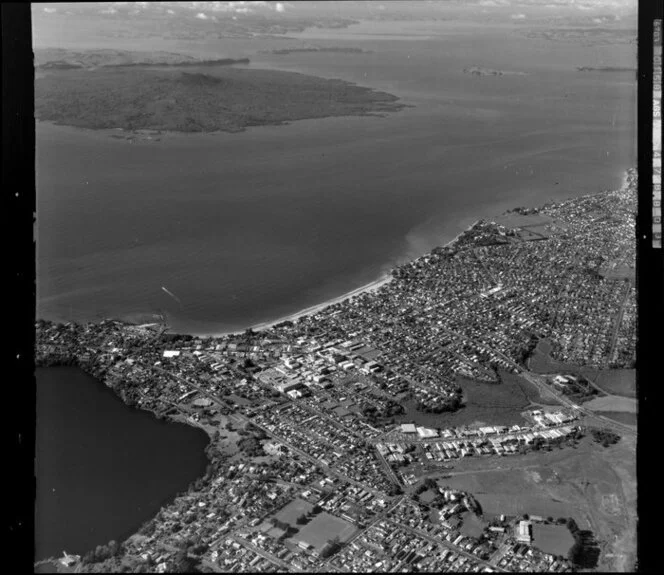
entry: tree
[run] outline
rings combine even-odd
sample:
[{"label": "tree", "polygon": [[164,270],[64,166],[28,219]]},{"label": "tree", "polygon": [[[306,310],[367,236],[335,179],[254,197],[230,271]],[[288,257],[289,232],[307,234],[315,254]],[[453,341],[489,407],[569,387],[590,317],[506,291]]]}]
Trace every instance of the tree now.
[{"label": "tree", "polygon": [[172,561],[172,569],[168,572],[177,573],[198,573],[197,565],[197,561],[190,557],[187,551],[183,549],[176,551]]},{"label": "tree", "polygon": [[306,514],[301,514],[298,518],[297,516],[296,523],[299,525],[303,525],[309,522],[309,519]]},{"label": "tree", "polygon": [[320,554],[322,558],[327,558],[331,556],[339,551],[341,547],[341,543],[340,542],[339,537],[335,537],[335,538],[329,541],[322,550]]},{"label": "tree", "polygon": [[436,481],[431,478],[426,478],[423,485],[428,489],[433,489],[437,488],[437,484]]}]

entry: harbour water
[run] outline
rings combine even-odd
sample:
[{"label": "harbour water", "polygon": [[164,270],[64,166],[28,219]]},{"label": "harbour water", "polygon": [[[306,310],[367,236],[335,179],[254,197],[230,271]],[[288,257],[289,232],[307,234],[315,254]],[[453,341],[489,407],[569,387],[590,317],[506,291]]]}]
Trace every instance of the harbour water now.
[{"label": "harbour water", "polygon": [[[398,262],[413,258],[453,238],[470,223],[519,205],[531,206],[620,186],[623,171],[635,162],[635,83],[633,73],[578,72],[575,66],[599,64],[630,65],[635,54],[634,45],[586,46],[527,38],[501,30],[479,34],[443,27],[437,31],[416,29],[371,36],[355,25],[346,30],[310,32],[322,43],[358,46],[369,51],[363,54],[316,53],[264,54],[266,46],[244,41],[177,42],[161,47],[206,56],[251,57],[251,66],[289,70],[346,80],[393,93],[414,107],[383,117],[357,117],[299,121],[287,126],[259,126],[238,134],[164,135],[160,140],[127,142],[109,134],[39,123],[37,131],[38,316],[53,319],[95,320],[105,316],[140,320],[163,312],[174,330],[193,333],[216,333],[269,321],[320,303],[378,278]],[[463,73],[471,65],[520,72],[524,75],[479,76]]]}]

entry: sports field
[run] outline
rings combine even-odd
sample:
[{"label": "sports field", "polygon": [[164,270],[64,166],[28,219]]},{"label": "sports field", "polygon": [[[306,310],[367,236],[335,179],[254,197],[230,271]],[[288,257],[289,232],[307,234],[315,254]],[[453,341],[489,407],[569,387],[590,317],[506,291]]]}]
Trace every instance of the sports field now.
[{"label": "sports field", "polygon": [[303,541],[310,544],[319,552],[324,548],[327,543],[338,537],[341,543],[348,540],[356,530],[352,524],[340,518],[334,516],[325,512],[323,512],[313,518],[311,522],[301,527],[299,532],[293,536],[292,540],[297,542]]},{"label": "sports field", "polygon": [[575,542],[568,528],[564,525],[547,525],[539,523],[533,523],[532,528],[534,546],[549,554],[567,556],[568,551]]}]

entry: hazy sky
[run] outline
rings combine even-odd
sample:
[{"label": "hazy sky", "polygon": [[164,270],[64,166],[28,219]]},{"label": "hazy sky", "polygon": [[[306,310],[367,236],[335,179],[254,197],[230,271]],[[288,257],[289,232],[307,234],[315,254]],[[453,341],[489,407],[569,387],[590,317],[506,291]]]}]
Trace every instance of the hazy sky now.
[{"label": "hazy sky", "polygon": [[[222,33],[232,27],[231,35],[243,29],[249,34],[272,33],[265,26],[279,25],[277,34],[314,25],[322,26],[342,20],[349,24],[355,21],[426,21],[444,20],[473,25],[484,25],[526,29],[537,27],[558,28],[573,27],[636,30],[637,0],[418,0],[388,1],[372,0],[368,1],[303,2],[247,1],[217,2],[115,2],[93,3],[33,3],[33,40],[36,47],[74,46],[76,39],[85,36],[88,47],[101,47],[115,34],[119,39],[130,30],[135,37],[150,38]],[[98,38],[98,46],[92,46]]]},{"label": "hazy sky", "polygon": [[377,0],[364,2],[350,1],[328,2],[290,2],[242,1],[220,2],[216,1],[198,2],[117,2],[66,4],[33,4],[33,10],[49,14],[77,11],[92,11],[104,15],[131,13],[135,15],[149,13],[164,13],[174,15],[188,13],[201,20],[219,18],[230,15],[269,14],[309,14],[316,12],[323,14],[345,14],[351,17],[373,12],[400,12],[407,11],[415,13],[425,10],[434,12],[443,11],[471,10],[479,12],[486,11],[516,11],[515,14],[541,13],[545,11],[551,14],[559,13],[569,15],[576,13],[580,15],[591,12],[612,13],[619,17],[636,12],[637,0],[465,0],[391,1],[382,3]]}]

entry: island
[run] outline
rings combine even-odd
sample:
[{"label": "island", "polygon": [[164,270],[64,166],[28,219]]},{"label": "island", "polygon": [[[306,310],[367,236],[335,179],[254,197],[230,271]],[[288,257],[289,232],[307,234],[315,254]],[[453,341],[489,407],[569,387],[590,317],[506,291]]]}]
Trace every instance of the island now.
[{"label": "island", "polygon": [[292,72],[236,67],[231,65],[248,61],[231,59],[200,61],[161,55],[147,60],[139,55],[130,58],[123,54],[58,57],[40,64],[42,73],[35,79],[35,112],[37,120],[90,129],[156,130],[170,132],[239,132],[253,126],[285,124],[296,120],[344,116],[379,116],[406,108],[396,96],[337,79],[328,79]]},{"label": "island", "polygon": [[521,76],[528,75],[524,72],[512,71],[499,70],[480,67],[468,67],[463,70],[464,73],[479,76],[497,76],[512,75]]},{"label": "island", "polygon": [[[380,564],[381,571],[480,572],[565,572],[589,569],[629,571],[634,567],[636,514],[635,427],[615,413],[629,398],[617,396],[628,381],[610,383],[595,375],[634,367],[636,291],[633,280],[605,272],[635,261],[634,221],[637,175],[631,169],[621,189],[583,196],[478,221],[451,242],[398,267],[377,289],[360,293],[299,318],[284,318],[272,325],[213,337],[170,333],[164,324],[132,325],[115,319],[86,325],[39,320],[36,325],[36,364],[42,366],[73,363],[101,380],[130,405],[204,429],[210,435],[208,471],[130,537],[60,561],[85,572],[238,572],[367,572]],[[572,366],[584,366],[588,371],[571,373]]]}]

